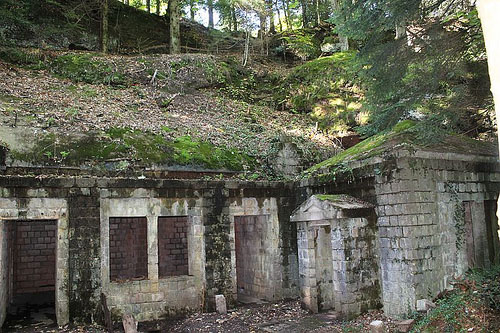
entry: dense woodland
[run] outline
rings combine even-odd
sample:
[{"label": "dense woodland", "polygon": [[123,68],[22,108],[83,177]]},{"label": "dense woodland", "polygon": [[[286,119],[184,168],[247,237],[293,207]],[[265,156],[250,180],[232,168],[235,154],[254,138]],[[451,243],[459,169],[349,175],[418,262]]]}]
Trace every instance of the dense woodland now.
[{"label": "dense woodland", "polygon": [[[261,41],[264,54],[279,53],[281,48],[295,49],[295,54],[304,59],[313,59],[319,55],[350,50],[358,51],[356,58],[347,69],[350,73],[349,81],[360,88],[364,99],[362,103],[371,120],[359,129],[362,134],[371,135],[394,126],[397,121],[410,118],[421,120],[424,128],[418,135],[424,140],[433,139],[445,130],[478,136],[493,129],[490,114],[492,101],[490,96],[484,44],[480,24],[474,2],[461,0],[371,1],[312,0],[252,1],[221,0],[217,1],[178,3],[171,0],[166,5],[171,27],[177,26],[177,18],[183,11],[186,19],[194,20],[196,12],[202,8],[208,10],[208,28],[214,28],[214,11],[219,14],[220,20],[217,25],[227,32],[252,34]],[[144,3],[139,0],[125,3],[161,15],[164,4],[159,0],[152,4],[149,0]],[[178,32],[172,28],[170,32],[170,52],[180,52]]]}]

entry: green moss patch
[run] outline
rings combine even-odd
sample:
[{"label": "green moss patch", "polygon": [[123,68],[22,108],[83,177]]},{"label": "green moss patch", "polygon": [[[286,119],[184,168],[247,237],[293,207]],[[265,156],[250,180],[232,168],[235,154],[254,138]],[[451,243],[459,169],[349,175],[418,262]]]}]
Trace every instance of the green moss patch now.
[{"label": "green moss patch", "polygon": [[67,54],[57,57],[51,64],[50,69],[56,76],[69,79],[75,82],[83,82],[91,84],[108,84],[118,86],[125,86],[130,83],[124,74],[120,72],[110,64],[95,57],[90,54]]},{"label": "green moss patch", "polygon": [[42,69],[46,68],[46,56],[38,49],[24,49],[12,47],[0,47],[0,61],[31,69]]},{"label": "green moss patch", "polygon": [[320,194],[316,194],[315,197],[320,200],[323,201],[337,202],[343,200],[345,197],[345,195],[338,195]]},{"label": "green moss patch", "polygon": [[390,131],[385,131],[368,138],[354,146],[326,160],[319,163],[304,171],[303,176],[308,177],[314,176],[319,173],[325,173],[320,170],[332,173],[347,171],[351,170],[347,167],[346,163],[350,161],[361,160],[379,155],[391,149],[396,145],[401,144],[406,144],[433,152],[449,152],[461,154],[470,154],[492,156],[497,156],[497,147],[494,143],[476,140],[460,135],[450,135],[446,136],[438,143],[434,143],[430,146],[420,139],[419,135],[426,123],[420,123],[410,120],[404,120],[395,125]]},{"label": "green moss patch", "polygon": [[112,160],[126,160],[143,165],[161,164],[168,165],[185,165],[196,166],[211,169],[224,169],[236,171],[253,168],[255,164],[253,158],[236,150],[223,147],[216,147],[209,143],[194,139],[189,136],[182,136],[172,140],[168,140],[161,135],[124,128],[113,128],[104,132],[79,138],[71,137],[63,137],[52,134],[47,135],[37,143],[34,149],[29,152],[11,152],[13,158],[36,163],[57,164],[77,166],[84,164],[96,164]]},{"label": "green moss patch", "polygon": [[361,112],[361,101],[362,95],[360,89],[354,84],[355,72],[353,71],[355,52],[340,52],[333,55],[316,59],[299,66],[292,71],[281,84],[275,95],[276,103],[294,112],[309,112],[322,129],[338,132],[345,132],[367,120],[357,115]]},{"label": "green moss patch", "polygon": [[399,123],[390,131],[383,132],[366,139],[365,140],[333,157],[315,165],[305,171],[303,175],[310,176],[316,174],[319,170],[332,168],[342,163],[354,160],[375,156],[385,150],[383,149],[377,149],[382,147],[383,144],[405,132],[415,126],[415,122],[407,120]]}]

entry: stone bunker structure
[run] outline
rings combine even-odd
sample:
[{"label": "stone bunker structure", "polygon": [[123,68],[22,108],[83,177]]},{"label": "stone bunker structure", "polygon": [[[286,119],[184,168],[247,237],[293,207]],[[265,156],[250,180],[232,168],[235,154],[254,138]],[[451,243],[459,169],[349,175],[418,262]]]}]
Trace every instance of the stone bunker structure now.
[{"label": "stone bunker structure", "polygon": [[47,293],[53,296],[58,325],[74,322],[103,321],[103,298],[114,319],[131,312],[138,320],[150,320],[194,310],[214,310],[216,294],[224,294],[229,303],[259,299],[270,301],[300,297],[305,307],[314,312],[331,309],[350,317],[372,308],[382,307],[387,315],[401,317],[416,307],[417,300],[437,294],[450,286],[453,279],[472,267],[487,267],[500,261],[500,250],[496,206],[500,185],[500,166],[494,148],[487,149],[465,146],[455,151],[423,150],[401,145],[381,155],[348,162],[340,171],[325,170],[324,174],[298,182],[252,182],[229,180],[179,180],[175,174],[149,172],[144,180],[133,177],[112,178],[92,176],[77,170],[0,166],[0,324],[4,322],[9,307],[34,294]]}]

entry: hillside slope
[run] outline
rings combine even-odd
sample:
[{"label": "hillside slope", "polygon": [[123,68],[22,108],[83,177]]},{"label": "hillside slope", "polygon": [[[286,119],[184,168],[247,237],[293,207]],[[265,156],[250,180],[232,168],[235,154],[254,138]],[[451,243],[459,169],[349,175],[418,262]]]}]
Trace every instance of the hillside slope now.
[{"label": "hillside slope", "polygon": [[[99,50],[100,25],[99,2],[88,0],[58,0],[54,1],[42,0],[5,0],[0,2],[0,45],[5,45],[31,47],[40,47],[46,49],[66,49]],[[160,16],[126,5],[116,0],[109,0],[109,23],[110,52],[133,53],[153,51],[158,52],[168,52],[168,16],[164,15]],[[200,24],[186,20],[181,20],[181,43],[182,47],[201,48],[211,45],[213,41],[208,29]]]},{"label": "hillside slope", "polygon": [[333,141],[316,130],[316,124],[308,116],[294,115],[247,103],[231,97],[235,91],[243,95],[251,93],[250,89],[245,90],[245,83],[252,71],[241,68],[235,59],[205,55],[109,56],[105,57],[90,53],[59,53],[4,48],[0,53],[0,124],[1,139],[10,147],[11,165],[22,163],[82,166],[94,168],[113,161],[118,167],[187,165],[192,167],[244,171],[253,175],[280,176],[273,164],[285,145],[293,147],[301,164],[309,165],[335,153]]}]

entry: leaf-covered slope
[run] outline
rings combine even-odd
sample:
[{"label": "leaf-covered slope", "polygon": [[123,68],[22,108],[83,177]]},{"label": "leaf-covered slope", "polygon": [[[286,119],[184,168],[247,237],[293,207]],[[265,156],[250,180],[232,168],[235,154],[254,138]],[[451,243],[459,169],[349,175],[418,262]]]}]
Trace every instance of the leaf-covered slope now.
[{"label": "leaf-covered slope", "polygon": [[[36,164],[51,163],[73,165],[93,165],[112,160],[125,160],[131,164],[192,165],[205,168],[258,171],[265,173],[283,140],[293,142],[306,164],[333,153],[332,144],[327,137],[315,131],[315,123],[306,116],[289,114],[231,99],[226,92],[248,74],[233,59],[205,55],[155,56],[101,56],[87,53],[39,54],[35,51],[24,50],[19,61],[0,62],[0,113],[1,139],[10,146],[10,156]],[[34,140],[27,141],[21,138],[20,132],[27,133]]]}]

